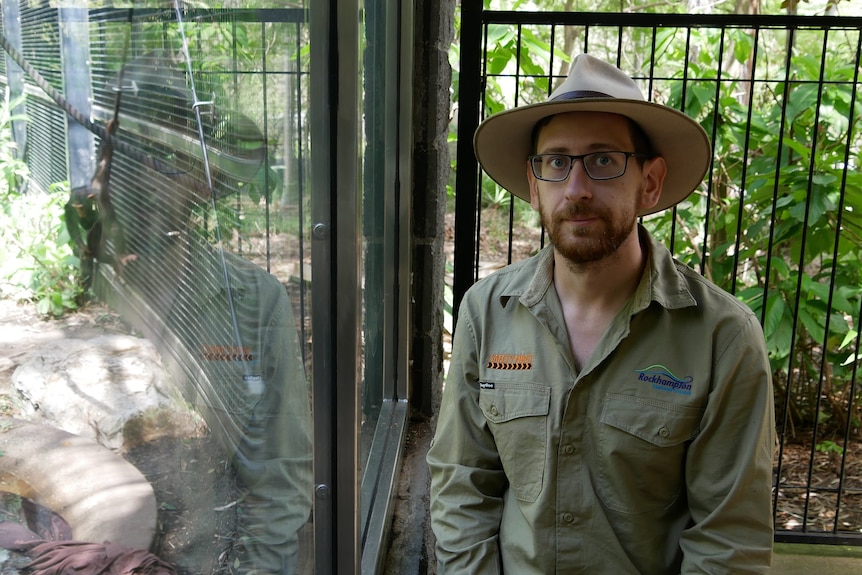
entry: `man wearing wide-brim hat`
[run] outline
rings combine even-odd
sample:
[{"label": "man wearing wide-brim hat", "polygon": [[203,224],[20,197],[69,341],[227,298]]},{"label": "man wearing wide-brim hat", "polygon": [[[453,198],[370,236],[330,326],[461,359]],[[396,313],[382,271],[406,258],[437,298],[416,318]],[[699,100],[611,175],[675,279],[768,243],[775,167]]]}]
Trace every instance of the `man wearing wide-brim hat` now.
[{"label": "man wearing wide-brim hat", "polygon": [[516,108],[490,117],[477,128],[474,142],[478,159],[491,178],[537,209],[550,241],[545,249],[474,284],[462,301],[435,438],[427,457],[431,472],[431,519],[436,539],[437,573],[597,574],[764,573],[769,566],[772,547],[771,477],[774,418],[770,370],[761,326],[746,306],[680,263],[637,222],[638,217],[677,205],[702,183],[711,159],[709,140],[698,123],[674,109],[645,101],[635,82],[616,67],[585,54],[573,60],[569,76],[547,102]]}]

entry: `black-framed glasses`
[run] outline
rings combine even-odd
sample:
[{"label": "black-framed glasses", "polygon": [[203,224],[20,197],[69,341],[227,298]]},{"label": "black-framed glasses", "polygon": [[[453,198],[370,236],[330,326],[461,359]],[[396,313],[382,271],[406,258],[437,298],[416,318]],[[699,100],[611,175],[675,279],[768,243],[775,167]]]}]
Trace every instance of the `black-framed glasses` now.
[{"label": "black-framed glasses", "polygon": [[556,153],[551,153],[532,155],[529,159],[534,176],[540,180],[552,182],[560,182],[567,179],[576,160],[581,160],[588,177],[594,180],[607,180],[620,177],[626,172],[628,159],[632,157],[639,158],[648,158],[648,154],[635,152],[613,151],[604,151],[578,155],[572,155]]}]

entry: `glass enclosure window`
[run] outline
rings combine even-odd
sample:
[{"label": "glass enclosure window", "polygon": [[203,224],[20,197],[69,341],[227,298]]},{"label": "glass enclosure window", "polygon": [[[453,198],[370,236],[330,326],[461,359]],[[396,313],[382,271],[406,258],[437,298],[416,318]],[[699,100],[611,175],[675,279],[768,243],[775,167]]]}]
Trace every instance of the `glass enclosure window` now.
[{"label": "glass enclosure window", "polygon": [[[157,405],[144,407],[113,438],[110,448],[145,477],[159,510],[151,550],[184,573],[318,573],[380,570],[406,423],[409,323],[409,223],[412,18],[409,2],[342,0],[289,7],[273,2],[194,3],[153,1],[94,3],[83,0],[55,3],[10,0],[2,4],[2,31],[17,55],[0,59],[0,87],[9,98],[22,97],[13,136],[31,169],[27,193],[54,195],[62,213],[82,302],[102,305],[133,340],[146,340],[158,351]],[[116,409],[70,378],[69,384],[86,408]],[[98,421],[75,423],[105,448],[109,445]],[[126,385],[125,373],[113,366],[112,386]],[[62,417],[48,424],[63,428]]]},{"label": "glass enclosure window", "polygon": [[[230,481],[233,497],[215,507],[235,504],[233,524],[211,536],[230,544],[208,546],[211,561],[244,572],[250,569],[276,573],[313,572],[310,520],[312,516],[311,331],[308,324],[311,307],[306,207],[308,199],[304,170],[309,148],[299,103],[307,100],[307,60],[301,51],[308,38],[303,10],[282,11],[265,21],[249,21],[234,11],[187,12],[158,10],[117,12],[114,21],[97,12],[89,37],[94,73],[94,116],[107,122],[120,110],[118,135],[159,161],[154,167],[119,156],[114,181],[118,219],[124,223],[125,249],[113,247],[118,257],[135,256],[117,270],[107,291],[127,296],[114,306],[126,315],[138,314],[146,332],[173,361],[182,397],[206,424],[208,447],[223,454],[225,466],[214,475],[188,478],[205,490],[207,481]],[[175,561],[199,568],[186,553]]]},{"label": "glass enclosure window", "polygon": [[[312,299],[309,168],[309,28],[305,7],[268,10],[202,10],[160,2],[134,2],[125,7],[88,7],[84,1],[59,9],[44,3],[15,2],[21,24],[16,34],[22,56],[63,94],[86,93],[74,103],[71,126],[84,127],[88,137],[82,142],[69,140],[69,154],[40,144],[40,134],[50,129],[64,142],[63,124],[27,122],[32,152],[68,161],[69,187],[54,173],[33,192],[68,194],[67,223],[83,238],[74,251],[80,262],[80,281],[94,297],[108,302],[115,314],[156,347],[170,376],[159,390],[161,404],[135,422],[139,429],[160,428],[156,439],[124,444],[118,452],[146,475],[160,508],[152,550],[183,573],[315,573],[312,390]],[[32,78],[28,78],[28,116],[45,107],[64,117]],[[69,58],[89,63],[86,74],[62,66]],[[4,26],[13,7],[4,1]]]},{"label": "glass enclosure window", "polygon": [[362,262],[362,324],[361,431],[360,460],[362,471],[360,530],[362,534],[362,572],[373,573],[384,551],[376,547],[384,537],[388,488],[392,484],[406,422],[406,382],[409,332],[407,302],[409,254],[405,237],[408,231],[410,177],[409,160],[411,106],[410,102],[411,70],[410,61],[412,32],[410,2],[391,2],[384,0],[365,0],[363,30],[361,108],[363,141],[361,206]]}]

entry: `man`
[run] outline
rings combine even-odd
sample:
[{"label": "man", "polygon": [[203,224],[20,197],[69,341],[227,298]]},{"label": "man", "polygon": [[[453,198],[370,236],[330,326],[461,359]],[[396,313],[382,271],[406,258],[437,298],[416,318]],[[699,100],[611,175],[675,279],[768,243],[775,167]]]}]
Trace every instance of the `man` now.
[{"label": "man", "polygon": [[[124,280],[145,302],[151,313],[147,319],[155,324],[150,334],[181,368],[184,394],[199,408],[215,439],[231,458],[243,494],[238,502],[236,537],[228,556],[231,573],[262,575],[289,575],[304,571],[302,529],[310,520],[312,507],[312,424],[309,386],[302,357],[302,344],[288,291],[277,278],[245,258],[219,248],[218,220],[213,221],[211,198],[173,182],[172,173],[160,174],[145,170],[121,198],[140,265],[124,274]],[[231,144],[237,163],[248,165],[264,155],[257,147],[265,140],[255,122],[240,113],[225,114],[223,144]],[[162,93],[160,75],[169,78],[176,76],[150,61],[148,56],[129,73],[142,88],[135,96],[143,100]],[[178,171],[202,169],[180,154],[176,154]],[[225,198],[237,188],[218,184],[213,193]],[[232,175],[216,169],[215,183],[229,181]],[[223,551],[213,546],[214,557]],[[223,206],[216,218],[228,210]]]},{"label": "man", "polygon": [[239,566],[238,573],[260,575],[291,575],[299,572],[300,530],[309,521],[312,505],[312,452],[310,394],[302,358],[297,326],[287,291],[278,279],[245,258],[216,248],[191,233],[189,239],[176,238],[180,251],[189,253],[183,262],[180,284],[167,323],[189,355],[186,367],[211,430],[232,457],[243,495],[239,504],[239,544],[232,566]]},{"label": "man", "polygon": [[645,101],[633,80],[614,67],[585,54],[574,59],[568,79],[543,103],[516,108],[491,117],[478,128],[474,143],[479,161],[492,178],[538,210],[551,244],[533,257],[514,264],[475,284],[463,297],[434,441],[429,451],[432,526],[437,539],[438,573],[596,574],[764,573],[770,562],[773,534],[770,503],[774,411],[769,365],[760,323],[744,305],[677,261],[637,223],[637,217],[670,207],[687,197],[701,182],[711,159],[708,137],[696,122],[675,110]]}]

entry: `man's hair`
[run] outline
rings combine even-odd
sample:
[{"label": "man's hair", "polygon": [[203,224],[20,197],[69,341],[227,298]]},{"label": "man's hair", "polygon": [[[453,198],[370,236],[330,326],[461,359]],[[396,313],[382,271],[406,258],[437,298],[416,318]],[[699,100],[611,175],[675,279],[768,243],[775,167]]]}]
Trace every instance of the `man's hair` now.
[{"label": "man's hair", "polygon": [[[624,116],[629,127],[629,131],[633,146],[633,151],[639,153],[644,154],[649,158],[653,158],[655,154],[650,143],[649,139],[638,123],[630,118]],[[533,153],[537,153],[537,149],[538,139],[541,131],[555,116],[551,115],[543,118],[536,123],[532,132],[532,147]],[[644,158],[638,157],[636,159],[639,165],[643,165]]]}]

